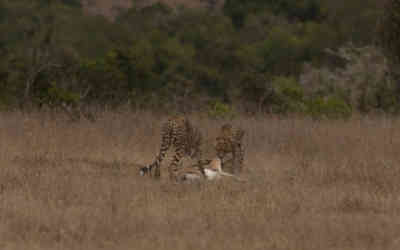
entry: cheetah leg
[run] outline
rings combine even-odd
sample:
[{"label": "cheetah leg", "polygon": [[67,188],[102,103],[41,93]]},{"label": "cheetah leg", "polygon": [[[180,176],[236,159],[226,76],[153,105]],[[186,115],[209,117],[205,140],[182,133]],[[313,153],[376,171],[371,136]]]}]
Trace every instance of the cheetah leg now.
[{"label": "cheetah leg", "polygon": [[166,153],[168,150],[171,144],[171,137],[168,126],[164,126],[163,125],[161,135],[162,133],[162,140],[159,153],[156,158],[154,162],[148,167],[150,172],[154,167],[154,177],[156,178],[160,178],[161,174],[160,168],[162,162],[165,157]]},{"label": "cheetah leg", "polygon": [[233,146],[232,149],[232,170],[231,168],[232,173],[237,173],[238,171],[238,155],[239,157],[236,146]]},{"label": "cheetah leg", "polygon": [[225,161],[224,162],[225,153],[222,151],[217,150],[217,157],[221,160],[221,164],[222,168],[223,168]]},{"label": "cheetah leg", "polygon": [[233,146],[232,149],[232,167],[231,169],[232,173],[236,173],[237,171],[238,165],[237,158],[237,154],[236,150],[237,150],[235,146]]},{"label": "cheetah leg", "polygon": [[232,171],[235,173],[239,173],[242,171],[244,158],[244,150],[241,144],[242,143],[238,143],[234,145],[233,144],[232,151]]},{"label": "cheetah leg", "polygon": [[237,162],[238,166],[238,171],[241,172],[243,168],[244,158],[244,152],[245,154],[243,146],[240,143],[237,147],[238,154],[238,158]]},{"label": "cheetah leg", "polygon": [[171,180],[176,181],[178,180],[178,177],[179,163],[183,157],[184,153],[184,150],[178,147],[174,147],[176,148],[176,150],[175,154],[170,164],[169,169],[169,176]]}]

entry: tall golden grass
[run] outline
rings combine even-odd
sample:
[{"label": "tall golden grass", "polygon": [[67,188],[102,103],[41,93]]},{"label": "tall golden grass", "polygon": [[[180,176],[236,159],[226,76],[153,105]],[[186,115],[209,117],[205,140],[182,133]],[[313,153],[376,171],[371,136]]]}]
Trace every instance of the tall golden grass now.
[{"label": "tall golden grass", "polygon": [[[143,112],[103,113],[95,123],[84,121],[72,123],[60,116],[43,113],[24,114],[17,112],[0,113],[0,249],[204,249],[256,249],[331,250],[400,249],[400,120],[382,117],[356,118],[346,121],[315,121],[297,118],[255,118],[239,117],[231,122],[247,130],[245,169],[241,176],[249,181],[241,183],[228,179],[191,185],[170,184],[166,175],[159,181],[138,176],[137,165],[151,162],[158,149],[160,124],[166,118]],[[222,122],[194,115],[190,119],[203,131],[206,137],[213,138]]]}]

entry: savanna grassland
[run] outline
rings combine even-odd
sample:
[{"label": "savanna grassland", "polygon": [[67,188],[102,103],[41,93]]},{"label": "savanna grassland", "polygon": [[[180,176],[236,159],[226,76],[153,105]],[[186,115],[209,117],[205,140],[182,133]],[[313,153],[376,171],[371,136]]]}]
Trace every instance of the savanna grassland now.
[{"label": "savanna grassland", "polygon": [[[237,117],[232,122],[247,130],[245,169],[241,176],[248,181],[242,184],[229,179],[192,185],[176,185],[169,183],[165,174],[160,182],[138,176],[137,165],[149,163],[158,149],[160,124],[164,118],[151,113],[122,111],[117,113],[102,113],[95,123],[86,121],[70,122],[59,115],[12,112],[0,114],[0,249],[86,249],[254,249],[331,250],[400,249],[400,168],[400,120],[382,117],[366,118],[352,118],[346,121],[315,121],[301,118],[259,118]],[[190,118],[199,126],[207,138],[215,136],[218,127],[224,122],[195,115]]]}]

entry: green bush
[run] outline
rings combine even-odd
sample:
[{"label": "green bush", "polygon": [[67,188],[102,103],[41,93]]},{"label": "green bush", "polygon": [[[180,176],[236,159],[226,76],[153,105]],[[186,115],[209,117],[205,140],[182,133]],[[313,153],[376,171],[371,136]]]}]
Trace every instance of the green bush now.
[{"label": "green bush", "polygon": [[322,7],[320,1],[314,0],[273,0],[271,4],[273,5],[276,12],[280,13],[284,13],[288,18],[300,20],[304,22],[307,21],[311,21],[320,20],[323,16],[322,11]]},{"label": "green bush", "polygon": [[76,106],[80,100],[80,98],[79,94],[74,93],[70,91],[63,89],[59,87],[54,83],[52,83],[50,88],[48,89],[47,90],[47,101],[49,105],[50,103],[55,106],[59,105],[63,105],[65,104],[67,105]]},{"label": "green bush", "polygon": [[382,81],[377,83],[362,87],[360,90],[360,94],[358,102],[358,109],[362,112],[366,113],[378,110],[390,113],[394,113],[398,112],[399,108],[399,100],[397,92],[397,87],[391,79],[382,79]]},{"label": "green bush", "polygon": [[287,30],[280,28],[274,28],[269,32],[269,36],[262,44],[260,48],[260,54],[263,58],[264,70],[270,72],[275,75],[280,74],[286,75],[298,73],[300,69],[300,65],[299,62],[303,55],[303,44],[301,39]]},{"label": "green bush", "polygon": [[307,101],[307,113],[311,115],[312,117],[316,118],[320,118],[324,117],[334,119],[343,118],[347,118],[351,116],[352,110],[350,106],[341,98],[337,96],[328,96],[324,97],[320,97],[312,98]]},{"label": "green bush", "polygon": [[209,103],[209,109],[208,113],[210,117],[217,118],[233,118],[234,116],[234,112],[232,107],[218,100],[216,100]]},{"label": "green bush", "polygon": [[269,101],[268,101],[271,108],[272,112],[285,114],[292,113],[300,113],[305,111],[305,106],[303,89],[301,87],[295,79],[290,77],[275,77],[272,82],[272,92]]},{"label": "green bush", "polygon": [[[383,69],[371,49],[356,51],[352,47],[340,56],[341,45],[348,40],[358,43],[367,43],[372,36],[371,31],[377,12],[376,0],[351,0],[346,2],[322,0],[225,0],[222,11],[209,11],[199,8],[173,8],[165,4],[155,4],[140,7],[140,1],[135,1],[132,9],[121,11],[114,23],[102,15],[94,16],[85,14],[79,0],[33,1],[21,0],[0,2],[0,32],[7,35],[0,38],[0,54],[3,60],[0,65],[0,102],[6,103],[59,102],[74,102],[74,93],[86,93],[84,102],[116,106],[128,103],[154,108],[165,107],[184,107],[188,110],[199,107],[211,98],[218,100],[210,105],[210,115],[217,117],[231,116],[232,110],[231,105],[237,106],[247,103],[243,110],[254,111],[266,111],[284,114],[293,113],[304,113],[310,105],[310,113],[347,113],[347,107],[342,100],[354,109],[367,111],[377,109],[393,113],[399,103],[397,83],[381,84]],[[306,84],[299,84],[305,62],[313,68],[326,69],[329,73],[323,81],[311,80]],[[317,88],[306,87],[317,84]],[[396,34],[388,31],[385,35]]]}]

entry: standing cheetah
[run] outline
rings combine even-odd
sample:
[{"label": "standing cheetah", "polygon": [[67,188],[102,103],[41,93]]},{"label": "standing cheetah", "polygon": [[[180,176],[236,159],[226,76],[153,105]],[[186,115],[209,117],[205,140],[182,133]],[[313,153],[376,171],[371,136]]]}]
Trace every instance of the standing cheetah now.
[{"label": "standing cheetah", "polygon": [[194,128],[188,119],[182,116],[172,116],[162,125],[161,136],[161,143],[160,150],[153,163],[140,169],[140,174],[142,175],[152,174],[154,168],[154,175],[156,178],[160,178],[160,166],[164,158],[167,151],[173,146],[175,149],[175,153],[168,169],[170,179],[175,180],[177,179],[178,165],[183,157],[188,156],[193,159],[194,158],[201,159],[201,145],[202,137],[200,131],[196,128]]},{"label": "standing cheetah", "polygon": [[241,172],[242,168],[243,168],[244,156],[243,138],[245,133],[243,129],[239,128],[237,129],[233,129],[231,124],[224,124],[220,130],[220,134],[216,137],[215,149],[218,157],[221,159],[223,168],[226,168],[226,164],[228,161],[228,155],[231,154],[232,168],[233,173],[237,172]]}]

